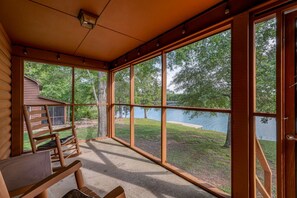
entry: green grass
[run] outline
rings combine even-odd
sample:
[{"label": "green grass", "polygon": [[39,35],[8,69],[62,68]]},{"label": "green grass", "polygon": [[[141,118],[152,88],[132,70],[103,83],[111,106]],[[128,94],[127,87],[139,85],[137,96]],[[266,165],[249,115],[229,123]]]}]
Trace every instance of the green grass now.
[{"label": "green grass", "polygon": [[[199,129],[171,123],[167,123],[167,161],[175,166],[192,174],[193,175],[214,185],[227,193],[231,193],[231,149],[223,147],[225,142],[226,134],[214,131]],[[135,119],[135,144],[145,151],[159,157],[160,152],[161,130],[161,122],[148,119]],[[273,178],[275,178],[276,168],[276,143],[272,141],[260,140],[260,143],[273,172]],[[120,138],[129,143],[130,141],[130,119],[122,119],[116,121],[115,128],[116,137]],[[97,137],[97,128],[95,127],[77,129],[78,138],[83,140],[90,139]],[[24,133],[24,150],[31,150],[31,149],[27,133]],[[64,137],[71,134],[71,130],[60,134],[60,137]],[[273,192],[276,192],[275,179],[273,179]],[[261,172],[261,167],[257,166],[257,172]],[[260,179],[263,176],[259,175]]]},{"label": "green grass", "polygon": [[[231,148],[227,148],[223,147],[225,142],[226,134],[219,132],[194,128],[185,126],[179,124],[167,123],[167,162],[177,167],[190,173],[198,178],[202,179],[214,185],[227,193],[231,193]],[[160,129],[160,122],[148,119],[135,119],[135,143],[137,147],[137,141],[142,142],[142,149],[149,153],[156,153],[156,142],[159,143],[161,138]],[[276,168],[276,143],[271,141],[260,140],[260,143],[275,176]],[[129,119],[123,119],[116,122],[115,130],[117,137],[127,141],[130,137],[130,130]],[[272,190],[275,191],[275,182]],[[259,166],[258,169],[262,169]]]}]

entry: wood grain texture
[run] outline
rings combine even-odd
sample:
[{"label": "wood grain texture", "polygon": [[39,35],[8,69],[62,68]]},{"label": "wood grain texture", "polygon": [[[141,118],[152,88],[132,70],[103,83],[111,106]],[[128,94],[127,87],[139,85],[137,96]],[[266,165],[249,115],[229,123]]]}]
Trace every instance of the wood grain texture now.
[{"label": "wood grain texture", "polygon": [[[286,101],[285,110],[285,115],[288,119],[286,120],[285,127],[285,135],[291,135],[289,134],[295,135],[296,131],[296,114],[295,110],[296,106],[295,91],[295,87],[289,87],[295,83],[295,41],[296,43],[295,36],[296,27],[295,25],[297,16],[297,12],[293,12],[285,16],[285,33],[286,37],[285,44],[285,55],[286,53],[285,60],[286,70],[285,77],[286,81],[285,82],[285,95]],[[288,139],[285,143],[285,197],[296,197],[296,174],[295,169],[296,165],[295,158],[296,145],[295,141],[288,141]]]},{"label": "wood grain texture", "polygon": [[235,17],[232,26],[232,97],[232,148],[232,197],[249,198],[249,127],[249,13],[244,13]]},{"label": "wood grain texture", "polygon": [[11,90],[11,52],[10,41],[1,23],[0,25],[0,160],[7,158],[10,154],[11,139],[10,141],[11,134],[11,97],[12,99]]},{"label": "wood grain texture", "polygon": [[32,79],[29,78],[25,76],[24,79],[24,104],[29,105],[37,105],[48,104],[64,104],[63,102],[59,102],[51,99],[43,98],[45,97],[40,97],[40,87],[38,83]]},{"label": "wood grain texture", "polygon": [[23,150],[23,110],[22,112],[23,101],[23,59],[19,57],[13,56],[12,61],[12,109],[11,107],[13,120],[12,121],[12,156],[16,156],[22,154]]},{"label": "wood grain texture", "polygon": [[60,55],[60,60],[57,60],[57,52],[50,51],[33,48],[26,48],[27,52],[29,52],[25,56],[23,51],[25,47],[21,46],[15,45],[13,46],[12,47],[12,54],[15,56],[21,57],[27,60],[46,63],[51,64],[55,64],[67,66],[71,66],[79,68],[91,69],[95,70],[106,71],[108,70],[108,64],[105,62],[92,59],[84,58],[82,57],[65,54],[59,53]]},{"label": "wood grain texture", "polygon": [[277,148],[277,197],[285,197],[285,191],[284,187],[285,181],[285,155],[282,154],[285,152],[285,113],[285,71],[284,56],[285,52],[284,39],[284,26],[285,24],[283,20],[283,12],[278,11],[276,15],[277,21],[277,39],[278,41],[276,51],[276,84],[277,88],[276,103],[277,103],[276,108],[277,115],[276,119],[277,135],[277,143],[278,141]]}]

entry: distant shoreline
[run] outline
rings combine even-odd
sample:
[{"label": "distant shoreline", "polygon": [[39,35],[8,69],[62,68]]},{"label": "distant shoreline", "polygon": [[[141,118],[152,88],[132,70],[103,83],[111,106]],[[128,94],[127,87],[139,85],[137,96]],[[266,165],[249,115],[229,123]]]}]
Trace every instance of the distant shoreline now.
[{"label": "distant shoreline", "polygon": [[202,125],[193,124],[181,122],[171,121],[167,121],[168,123],[179,124],[185,126],[194,128],[199,129],[203,127]]}]

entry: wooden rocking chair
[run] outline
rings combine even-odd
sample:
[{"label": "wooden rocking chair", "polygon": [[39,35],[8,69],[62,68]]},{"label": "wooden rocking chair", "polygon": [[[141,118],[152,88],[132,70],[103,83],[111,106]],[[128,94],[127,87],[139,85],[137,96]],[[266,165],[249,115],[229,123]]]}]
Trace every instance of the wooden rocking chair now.
[{"label": "wooden rocking chair", "polygon": [[[54,130],[52,124],[50,117],[49,111],[47,105],[38,105],[40,106],[34,105],[35,106],[24,105],[24,115],[29,137],[29,138],[33,153],[43,150],[48,150],[52,151],[51,156],[52,162],[60,162],[61,167],[65,167],[66,163],[65,164],[65,159],[71,157],[79,155],[80,151],[75,126],[65,127],[67,128],[62,128]],[[59,133],[67,130],[72,130],[72,134],[66,137],[62,138],[59,137]]]},{"label": "wooden rocking chair", "polygon": [[[70,191],[62,197],[65,198],[71,198],[75,197],[84,198],[101,198],[91,190],[85,186],[81,170],[80,171],[81,162],[77,160],[66,167],[64,167],[48,177],[35,184],[22,195],[21,198],[31,198],[35,197],[42,198],[47,198],[47,189],[63,179],[67,177],[72,174],[74,174],[76,182],[77,188]],[[113,190],[103,197],[105,198],[126,198],[124,190],[121,186],[119,186]],[[3,178],[0,171],[0,198],[8,198],[10,197]]]}]

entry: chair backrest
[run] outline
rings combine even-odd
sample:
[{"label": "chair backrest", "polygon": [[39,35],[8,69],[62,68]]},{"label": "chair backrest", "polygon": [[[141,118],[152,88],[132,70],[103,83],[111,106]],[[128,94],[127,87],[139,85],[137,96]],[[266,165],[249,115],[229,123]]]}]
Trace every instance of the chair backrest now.
[{"label": "chair backrest", "polygon": [[9,158],[4,160],[0,160],[0,170],[4,179],[6,186],[7,190],[9,191],[11,195],[19,195],[19,193],[34,184],[51,175],[52,173],[52,166],[50,156],[50,151],[43,151],[33,154],[25,154],[20,156]]},{"label": "chair backrest", "polygon": [[28,105],[24,105],[24,115],[27,128],[30,141],[33,152],[36,152],[36,145],[45,141],[47,140],[41,140],[36,142],[35,143],[34,138],[44,135],[52,134],[53,130],[49,112],[48,107],[47,105],[31,105],[33,106]]}]

